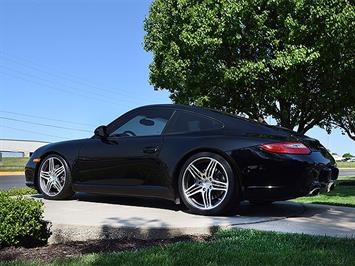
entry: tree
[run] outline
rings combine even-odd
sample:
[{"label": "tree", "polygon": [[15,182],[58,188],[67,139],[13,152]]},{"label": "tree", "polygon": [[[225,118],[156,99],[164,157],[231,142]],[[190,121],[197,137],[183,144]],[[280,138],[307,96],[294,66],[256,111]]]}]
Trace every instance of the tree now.
[{"label": "tree", "polygon": [[336,127],[340,127],[351,139],[355,141],[355,108],[351,109],[345,109],[345,110],[339,114],[333,116],[332,115],[331,126]]},{"label": "tree", "polygon": [[353,157],[353,155],[349,153],[346,153],[341,157],[345,158],[349,158]]},{"label": "tree", "polygon": [[329,121],[332,114],[339,113],[343,107],[342,103],[349,90],[354,90],[355,79],[354,66],[355,36],[355,9],[351,0],[276,0],[272,1],[252,0],[202,0],[198,1],[188,0],[155,0],[145,21],[145,49],[153,53],[153,61],[150,66],[150,81],[156,89],[167,89],[171,94],[172,100],[177,103],[201,105],[237,114],[243,114],[251,118],[262,120],[267,116],[272,116],[279,125],[304,133],[316,125],[324,126]]}]

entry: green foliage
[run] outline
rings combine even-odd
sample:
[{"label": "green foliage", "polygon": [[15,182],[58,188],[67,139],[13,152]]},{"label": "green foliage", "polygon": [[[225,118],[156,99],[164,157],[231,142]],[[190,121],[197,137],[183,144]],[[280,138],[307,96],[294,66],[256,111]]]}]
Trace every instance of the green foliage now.
[{"label": "green foliage", "polygon": [[345,158],[350,158],[354,156],[350,153],[345,153],[345,155],[344,153],[342,157]]},{"label": "green foliage", "polygon": [[[349,102],[347,106],[345,102],[344,104],[344,108],[340,109],[337,113],[333,114],[328,123],[324,126],[329,130],[327,131],[331,131],[331,127],[339,127],[343,130],[343,134],[347,134],[351,139],[355,141],[355,103],[350,101],[354,101],[355,96],[349,97],[350,103]],[[355,95],[355,91],[353,88],[353,94]]]},{"label": "green foliage", "polygon": [[199,1],[183,0],[155,0],[145,21],[145,49],[153,53],[153,61],[150,67],[150,81],[156,89],[165,89],[170,91],[172,99],[177,103],[202,105],[233,113],[241,113],[255,119],[267,116],[273,116],[279,124],[290,129],[297,127],[298,132],[303,133],[316,125],[323,125],[331,115],[338,112],[346,106],[355,106],[355,95],[348,92],[354,91],[355,77],[355,8],[352,0],[269,0],[203,0]]},{"label": "green foliage", "polygon": [[23,188],[13,188],[5,191],[1,191],[0,193],[7,194],[5,195],[12,196],[29,195],[34,194],[38,194],[38,190],[37,192],[35,189],[27,187]]},{"label": "green foliage", "polygon": [[43,221],[42,217],[43,213],[43,202],[23,197],[10,197],[8,193],[0,192],[0,248],[7,246],[34,246],[46,243],[49,236],[49,230],[47,222]]}]

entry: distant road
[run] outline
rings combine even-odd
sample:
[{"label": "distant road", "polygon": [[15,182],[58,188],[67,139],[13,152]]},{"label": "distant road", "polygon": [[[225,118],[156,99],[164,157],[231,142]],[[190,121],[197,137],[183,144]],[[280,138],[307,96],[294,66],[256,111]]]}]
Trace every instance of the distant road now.
[{"label": "distant road", "polygon": [[6,190],[12,188],[18,188],[25,187],[25,180],[23,175],[9,175],[1,176],[0,174],[0,190]]},{"label": "distant road", "polygon": [[355,176],[355,169],[341,169],[339,175],[340,176]]},{"label": "distant road", "polygon": [[[0,190],[5,190],[11,188],[18,188],[25,187],[25,179],[23,175],[9,175],[1,176],[0,174]],[[339,175],[342,176],[355,176],[355,169],[341,169]]]}]

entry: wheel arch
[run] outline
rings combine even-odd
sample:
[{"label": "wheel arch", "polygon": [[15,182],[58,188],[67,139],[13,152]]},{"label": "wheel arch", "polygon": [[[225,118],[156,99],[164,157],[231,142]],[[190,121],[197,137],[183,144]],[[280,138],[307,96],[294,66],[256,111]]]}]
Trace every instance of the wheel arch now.
[{"label": "wheel arch", "polygon": [[180,159],[176,165],[173,174],[173,183],[172,181],[174,192],[175,198],[175,202],[180,202],[180,198],[178,186],[178,180],[181,169],[186,161],[192,156],[198,153],[203,152],[209,152],[217,154],[223,157],[230,165],[232,169],[233,173],[240,185],[241,183],[241,179],[240,175],[241,173],[237,164],[227,153],[221,150],[212,148],[198,148],[188,152],[181,158]]}]

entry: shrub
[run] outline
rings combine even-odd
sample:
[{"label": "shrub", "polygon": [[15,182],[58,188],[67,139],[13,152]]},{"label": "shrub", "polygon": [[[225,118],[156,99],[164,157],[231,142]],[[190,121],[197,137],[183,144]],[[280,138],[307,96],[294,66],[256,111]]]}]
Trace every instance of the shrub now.
[{"label": "shrub", "polygon": [[9,196],[14,196],[27,195],[36,194],[38,193],[35,189],[27,187],[23,187],[25,188],[13,188],[0,193],[4,193]]},{"label": "shrub", "polygon": [[43,202],[23,197],[12,197],[6,193],[0,193],[0,248],[7,246],[23,246],[28,247],[41,245],[46,243],[50,235],[48,222],[43,220]]}]

